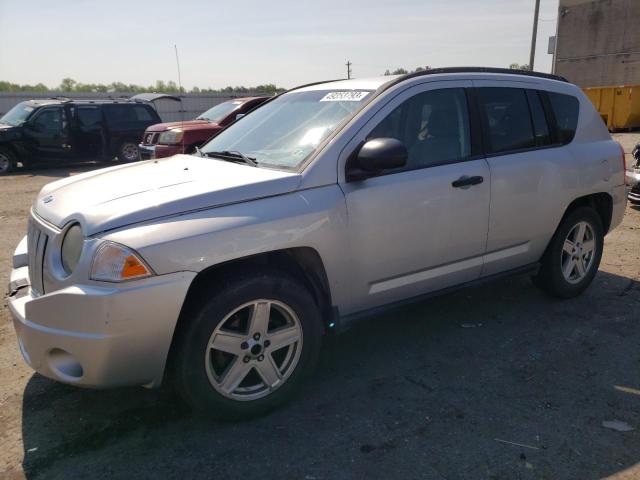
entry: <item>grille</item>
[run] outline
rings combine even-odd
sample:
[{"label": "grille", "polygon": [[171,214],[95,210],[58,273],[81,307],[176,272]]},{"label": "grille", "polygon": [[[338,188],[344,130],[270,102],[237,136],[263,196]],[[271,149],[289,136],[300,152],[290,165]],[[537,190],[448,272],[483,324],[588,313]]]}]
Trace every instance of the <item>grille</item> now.
[{"label": "grille", "polygon": [[28,226],[27,242],[28,252],[28,269],[31,282],[31,288],[37,293],[44,294],[43,273],[43,265],[46,247],[48,241],[48,237],[44,231],[42,231],[34,220],[30,218]]},{"label": "grille", "polygon": [[157,133],[149,133],[145,135],[144,145],[145,144],[150,145],[154,145],[157,141],[157,137],[160,135]]}]

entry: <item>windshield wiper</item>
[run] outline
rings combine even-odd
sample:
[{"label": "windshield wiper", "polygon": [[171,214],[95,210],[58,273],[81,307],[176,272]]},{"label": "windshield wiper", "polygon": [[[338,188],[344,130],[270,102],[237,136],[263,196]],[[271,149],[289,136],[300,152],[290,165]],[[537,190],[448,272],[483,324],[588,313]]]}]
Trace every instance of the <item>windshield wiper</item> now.
[{"label": "windshield wiper", "polygon": [[200,152],[207,156],[213,157],[217,157],[223,159],[235,161],[235,160],[239,160],[253,167],[257,167],[258,163],[255,158],[249,157],[245,155],[238,151],[230,151],[226,150],[224,151]]}]

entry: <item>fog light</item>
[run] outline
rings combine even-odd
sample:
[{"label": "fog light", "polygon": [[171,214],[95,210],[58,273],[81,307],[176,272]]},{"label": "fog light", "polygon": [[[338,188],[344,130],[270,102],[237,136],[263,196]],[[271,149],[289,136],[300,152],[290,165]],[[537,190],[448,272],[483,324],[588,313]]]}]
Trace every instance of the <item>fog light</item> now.
[{"label": "fog light", "polygon": [[82,367],[76,358],[71,354],[61,349],[56,348],[49,351],[49,365],[51,369],[63,379],[69,381],[74,381],[78,380],[82,377],[83,373]]}]

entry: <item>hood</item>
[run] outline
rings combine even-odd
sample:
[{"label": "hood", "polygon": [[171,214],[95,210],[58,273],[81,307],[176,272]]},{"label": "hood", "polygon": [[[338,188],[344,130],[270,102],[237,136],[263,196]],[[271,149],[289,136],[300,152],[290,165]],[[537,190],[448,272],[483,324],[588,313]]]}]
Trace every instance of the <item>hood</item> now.
[{"label": "hood", "polygon": [[179,121],[155,124],[147,128],[145,132],[160,132],[175,128],[179,128],[184,131],[209,129],[214,130],[221,127],[216,123],[214,123],[204,120],[190,120],[188,121]]},{"label": "hood", "polygon": [[161,217],[291,192],[297,189],[301,178],[299,174],[266,169],[209,158],[204,158],[187,155],[177,155],[168,158],[118,166],[94,171],[66,178],[46,185],[39,194],[34,205],[34,211],[45,220],[61,228],[71,221],[79,221],[86,236],[128,225]]}]

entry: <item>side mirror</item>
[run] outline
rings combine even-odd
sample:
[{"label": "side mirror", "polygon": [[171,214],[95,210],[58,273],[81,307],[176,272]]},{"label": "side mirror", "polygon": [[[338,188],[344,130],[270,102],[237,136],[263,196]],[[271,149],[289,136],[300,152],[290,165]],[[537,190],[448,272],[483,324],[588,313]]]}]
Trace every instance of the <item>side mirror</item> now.
[{"label": "side mirror", "polygon": [[348,162],[347,175],[347,181],[357,181],[378,175],[386,170],[391,170],[405,166],[408,158],[408,152],[404,144],[400,141],[394,138],[378,138],[365,142],[357,152],[357,155]]}]

